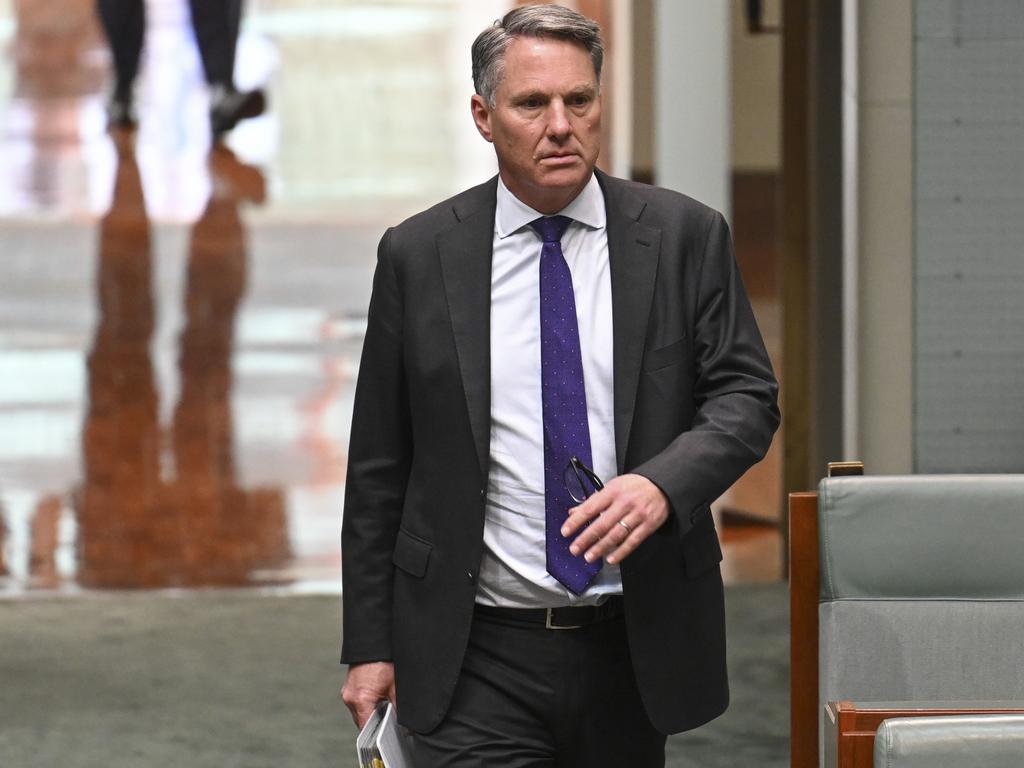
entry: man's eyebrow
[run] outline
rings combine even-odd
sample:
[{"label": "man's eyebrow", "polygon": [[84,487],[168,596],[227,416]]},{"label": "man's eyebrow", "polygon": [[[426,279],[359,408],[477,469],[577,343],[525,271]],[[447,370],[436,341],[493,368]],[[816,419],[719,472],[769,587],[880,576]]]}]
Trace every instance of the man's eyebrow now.
[{"label": "man's eyebrow", "polygon": [[[518,102],[535,99],[544,100],[550,100],[551,94],[545,91],[533,89],[511,94],[510,98],[514,102]],[[597,89],[595,85],[591,84],[581,84],[573,87],[564,93],[568,96],[592,96],[597,93]]]},{"label": "man's eyebrow", "polygon": [[540,90],[529,90],[511,94],[511,98],[513,102],[518,102],[537,99],[542,100],[546,100],[550,98],[550,95]]}]

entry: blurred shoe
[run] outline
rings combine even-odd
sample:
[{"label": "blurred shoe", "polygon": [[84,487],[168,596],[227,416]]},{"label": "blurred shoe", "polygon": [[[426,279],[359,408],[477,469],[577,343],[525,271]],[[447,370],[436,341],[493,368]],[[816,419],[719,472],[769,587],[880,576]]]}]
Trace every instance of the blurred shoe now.
[{"label": "blurred shoe", "polygon": [[115,89],[109,98],[106,107],[108,128],[131,129],[137,125],[137,116],[135,110],[132,89],[127,90]]},{"label": "blurred shoe", "polygon": [[262,88],[249,91],[239,91],[232,86],[217,84],[210,87],[210,109],[211,129],[215,139],[234,128],[241,120],[255,117],[261,115],[266,109],[266,99]]}]

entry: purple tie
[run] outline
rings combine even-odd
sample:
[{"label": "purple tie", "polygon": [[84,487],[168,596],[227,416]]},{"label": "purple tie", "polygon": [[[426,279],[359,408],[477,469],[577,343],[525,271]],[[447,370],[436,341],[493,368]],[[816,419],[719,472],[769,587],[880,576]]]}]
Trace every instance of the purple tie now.
[{"label": "purple tie", "polygon": [[575,505],[565,486],[564,473],[573,455],[588,466],[592,466],[586,397],[572,277],[563,255],[560,240],[571,220],[563,215],[534,220],[530,225],[543,239],[540,266],[540,310],[541,332],[542,398],[544,443],[546,535],[546,564],[548,573],[577,595],[583,592],[601,569],[601,560],[589,564],[580,556],[573,556],[569,551],[570,540],[561,535],[560,529],[566,518],[568,508]]}]

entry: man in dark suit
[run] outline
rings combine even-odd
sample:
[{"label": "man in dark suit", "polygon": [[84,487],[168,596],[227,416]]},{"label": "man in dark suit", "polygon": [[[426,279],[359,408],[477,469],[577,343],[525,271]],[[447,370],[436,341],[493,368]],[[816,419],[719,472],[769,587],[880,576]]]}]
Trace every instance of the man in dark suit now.
[{"label": "man in dark suit", "polygon": [[609,177],[594,169],[599,149],[601,43],[596,23],[557,5],[516,8],[474,42],[472,115],[481,135],[495,146],[500,175],[388,230],[381,241],[355,400],[343,527],[344,631],[342,662],[350,665],[342,696],[360,726],[381,698],[395,700],[400,721],[411,730],[419,766],[663,766],[665,734],[695,728],[727,707],[721,552],[708,505],[763,455],[778,424],[777,386],[734,261],[726,224],[719,213],[677,193]]}]

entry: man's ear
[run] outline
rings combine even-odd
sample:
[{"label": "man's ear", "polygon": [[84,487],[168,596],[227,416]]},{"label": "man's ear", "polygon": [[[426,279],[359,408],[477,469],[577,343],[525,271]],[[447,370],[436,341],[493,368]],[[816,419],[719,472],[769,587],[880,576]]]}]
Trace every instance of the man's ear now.
[{"label": "man's ear", "polygon": [[474,94],[471,98],[471,113],[475,124],[481,136],[488,142],[493,142],[493,139],[490,124],[490,109],[483,97],[478,94]]}]

